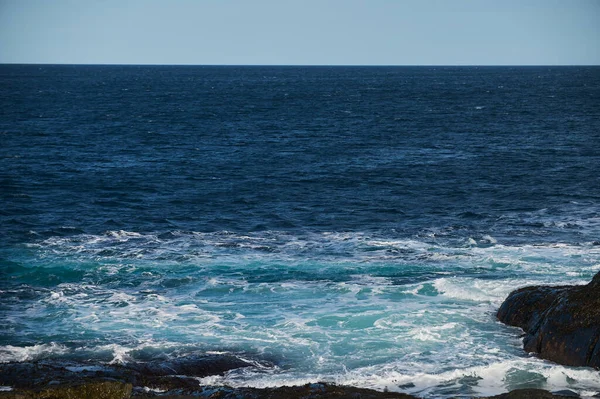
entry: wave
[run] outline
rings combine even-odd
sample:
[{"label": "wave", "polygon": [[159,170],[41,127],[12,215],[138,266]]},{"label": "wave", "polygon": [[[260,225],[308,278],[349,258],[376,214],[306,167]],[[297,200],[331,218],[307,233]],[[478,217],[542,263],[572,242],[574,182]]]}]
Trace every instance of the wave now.
[{"label": "wave", "polygon": [[[408,237],[360,232],[294,233],[273,231],[252,233],[171,231],[164,233],[145,233],[116,230],[97,235],[80,234],[42,239],[11,251],[3,250],[1,259],[11,277],[0,284],[4,325],[0,362],[48,359],[86,359],[111,365],[164,357],[186,356],[192,353],[235,353],[253,361],[272,360],[273,368],[235,370],[223,376],[208,377],[202,382],[257,387],[324,381],[439,396],[497,393],[534,382],[541,387],[566,388],[583,392],[600,391],[597,381],[590,381],[585,373],[570,374],[570,368],[554,368],[522,352],[519,331],[495,321],[495,311],[508,293],[519,286],[539,284],[585,284],[600,268],[600,247],[592,242],[515,245],[488,234],[445,241],[434,236]],[[561,372],[571,377],[560,379]]]},{"label": "wave", "polygon": [[69,348],[63,345],[52,342],[52,343],[27,346],[16,346],[10,345],[0,346],[0,363],[17,362],[33,361],[52,356],[58,356],[66,354],[69,352]]},{"label": "wave", "polygon": [[469,367],[458,367],[445,371],[439,372],[417,371],[430,368],[425,364],[411,364],[412,371],[396,363],[366,367],[338,374],[328,375],[317,374],[301,375],[283,375],[271,373],[258,373],[252,370],[237,371],[224,376],[212,376],[199,379],[201,385],[225,385],[233,387],[248,387],[263,388],[299,385],[321,381],[372,389],[402,392],[425,397],[467,397],[478,396],[487,397],[524,387],[546,389],[555,391],[562,390],[570,390],[584,397],[595,397],[600,391],[600,383],[597,377],[597,372],[591,369],[571,368],[551,364],[537,359],[523,360],[518,359],[495,362],[485,365]]},{"label": "wave", "polygon": [[[312,383],[320,381],[366,388],[403,392],[425,397],[488,396],[525,387],[553,390],[570,390],[584,397],[595,397],[600,391],[600,382],[597,377],[597,370],[565,367],[532,357],[514,358],[499,358],[493,350],[487,350],[489,361],[467,367],[460,355],[443,366],[431,361],[400,359],[348,369],[312,371],[291,369],[283,364],[277,364],[256,354],[224,351],[198,351],[197,347],[189,345],[190,350],[185,357],[180,357],[181,344],[165,342],[146,342],[136,346],[106,345],[85,349],[85,353],[79,355],[79,361],[67,358],[61,360],[66,370],[74,372],[83,371],[90,372],[107,369],[102,364],[90,362],[84,358],[93,353],[111,353],[114,358],[105,365],[120,365],[153,364],[157,362],[177,362],[194,357],[229,356],[251,366],[232,370],[227,373],[198,378],[199,385],[264,388]],[[0,353],[12,352],[13,358],[4,357],[3,362],[41,361],[52,355],[65,355],[65,346],[50,344],[19,348],[7,346],[0,348]],[[425,341],[436,341],[438,333],[461,328],[453,323],[447,323],[428,333],[435,338],[426,337]]]},{"label": "wave", "polygon": [[295,258],[308,259],[346,259],[352,261],[421,261],[451,259],[470,259],[483,256],[498,257],[500,264],[503,256],[510,256],[503,261],[522,263],[530,256],[559,257],[563,258],[590,255],[594,256],[600,253],[600,245],[594,241],[571,243],[556,242],[514,245],[486,234],[476,237],[469,236],[457,239],[440,239],[434,235],[411,238],[398,238],[358,232],[332,232],[296,234],[288,232],[269,231],[265,232],[242,234],[225,231],[212,233],[173,231],[162,233],[142,233],[119,230],[106,232],[98,235],[80,234],[66,237],[58,236],[26,244],[30,248],[40,250],[44,255],[73,256],[101,259],[129,259],[185,261],[218,257],[234,257],[242,254],[250,258],[291,260]]}]

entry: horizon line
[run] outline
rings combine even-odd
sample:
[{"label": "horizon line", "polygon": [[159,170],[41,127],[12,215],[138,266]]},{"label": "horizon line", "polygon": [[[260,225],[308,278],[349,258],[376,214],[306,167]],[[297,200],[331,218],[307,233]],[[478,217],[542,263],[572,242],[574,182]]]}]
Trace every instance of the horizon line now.
[{"label": "horizon line", "polygon": [[182,63],[77,63],[25,62],[0,62],[0,65],[19,65],[36,66],[34,65],[47,66],[178,66],[201,67],[600,67],[600,64],[204,64]]}]

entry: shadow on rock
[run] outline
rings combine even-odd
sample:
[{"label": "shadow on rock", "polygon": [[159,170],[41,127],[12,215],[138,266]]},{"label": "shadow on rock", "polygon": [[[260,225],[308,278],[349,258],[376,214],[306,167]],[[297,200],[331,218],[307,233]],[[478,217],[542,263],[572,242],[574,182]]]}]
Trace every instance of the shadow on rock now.
[{"label": "shadow on rock", "polygon": [[0,385],[23,389],[36,389],[49,386],[67,384],[71,386],[85,384],[91,382],[116,381],[134,386],[153,388],[163,390],[197,391],[199,386],[198,378],[214,375],[222,375],[228,371],[255,365],[230,355],[218,356],[196,356],[121,365],[99,364],[89,364],[65,361],[53,361],[49,360],[34,362],[12,363],[0,364]]},{"label": "shadow on rock", "polygon": [[506,324],[522,328],[526,333],[524,340],[524,349],[528,352],[535,352],[541,357],[568,366],[584,366],[600,368],[600,273],[598,273],[589,284],[582,286],[562,286],[558,287],[538,286],[521,288],[511,293],[500,307],[497,314],[498,319]]}]

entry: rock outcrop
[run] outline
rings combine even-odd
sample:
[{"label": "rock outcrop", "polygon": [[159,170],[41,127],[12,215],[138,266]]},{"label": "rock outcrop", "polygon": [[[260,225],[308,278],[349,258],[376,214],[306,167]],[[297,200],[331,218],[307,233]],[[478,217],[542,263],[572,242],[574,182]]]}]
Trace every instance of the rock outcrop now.
[{"label": "rock outcrop", "polygon": [[522,328],[526,334],[523,342],[525,351],[537,353],[541,357],[567,366],[584,366],[600,368],[600,273],[598,273],[589,284],[581,286],[562,286],[558,287],[540,286],[527,287],[516,290],[510,294],[501,306],[497,314],[498,319],[506,324]]},{"label": "rock outcrop", "polygon": [[113,381],[95,381],[82,384],[55,386],[50,386],[38,390],[28,389],[6,392],[0,392],[0,398],[5,399],[99,399],[130,399],[132,392],[132,385]]},{"label": "rock outcrop", "polygon": [[580,398],[576,395],[574,396],[570,394],[566,395],[562,395],[559,393],[551,393],[547,391],[538,389],[519,389],[510,392],[487,398],[488,399],[560,399],[567,399]]},{"label": "rock outcrop", "polygon": [[[10,392],[0,392],[0,399],[144,399],[196,399],[200,397],[210,399],[344,399],[418,399],[417,397],[402,393],[384,392],[346,386],[340,386],[324,383],[307,384],[302,386],[288,386],[272,388],[240,388],[218,387],[198,387],[195,392],[155,393],[132,392],[131,385],[118,382],[89,382],[78,385],[56,386],[39,390],[23,389]],[[488,398],[476,398],[480,399],[573,399],[573,396],[565,396],[538,389],[522,389]]]},{"label": "rock outcrop", "polygon": [[[43,361],[37,362],[11,363],[0,364],[0,386],[10,387],[10,390],[0,390],[0,399],[154,399],[192,399],[201,397],[211,399],[345,399],[419,399],[409,394],[394,392],[384,392],[348,386],[341,386],[325,382],[308,384],[300,386],[285,386],[269,388],[260,388],[216,386],[202,386],[197,378],[169,373],[187,372],[196,375],[214,375],[242,367],[248,367],[248,363],[230,356],[202,356],[124,365],[92,365]],[[499,395],[488,399],[569,399],[559,392],[553,393],[536,389],[523,389]]]},{"label": "rock outcrop", "polygon": [[112,382],[116,381],[135,387],[146,387],[158,389],[162,391],[177,390],[197,390],[199,385],[197,378],[215,375],[223,375],[226,371],[252,366],[251,364],[231,355],[208,355],[204,356],[191,356],[179,358],[153,361],[142,363],[129,363],[124,365],[108,364],[94,364],[78,363],[71,361],[48,360],[35,362],[5,363],[0,364],[0,386],[9,386],[16,389],[37,391],[42,387],[52,388],[52,385],[65,385],[70,389],[74,387],[80,388],[86,386],[91,382]]}]

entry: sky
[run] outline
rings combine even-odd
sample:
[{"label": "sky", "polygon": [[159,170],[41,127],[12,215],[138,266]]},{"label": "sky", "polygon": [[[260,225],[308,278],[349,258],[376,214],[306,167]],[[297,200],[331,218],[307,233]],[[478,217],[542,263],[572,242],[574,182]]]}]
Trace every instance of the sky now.
[{"label": "sky", "polygon": [[258,65],[600,65],[600,0],[198,0],[0,0],[0,63],[133,64]]}]

